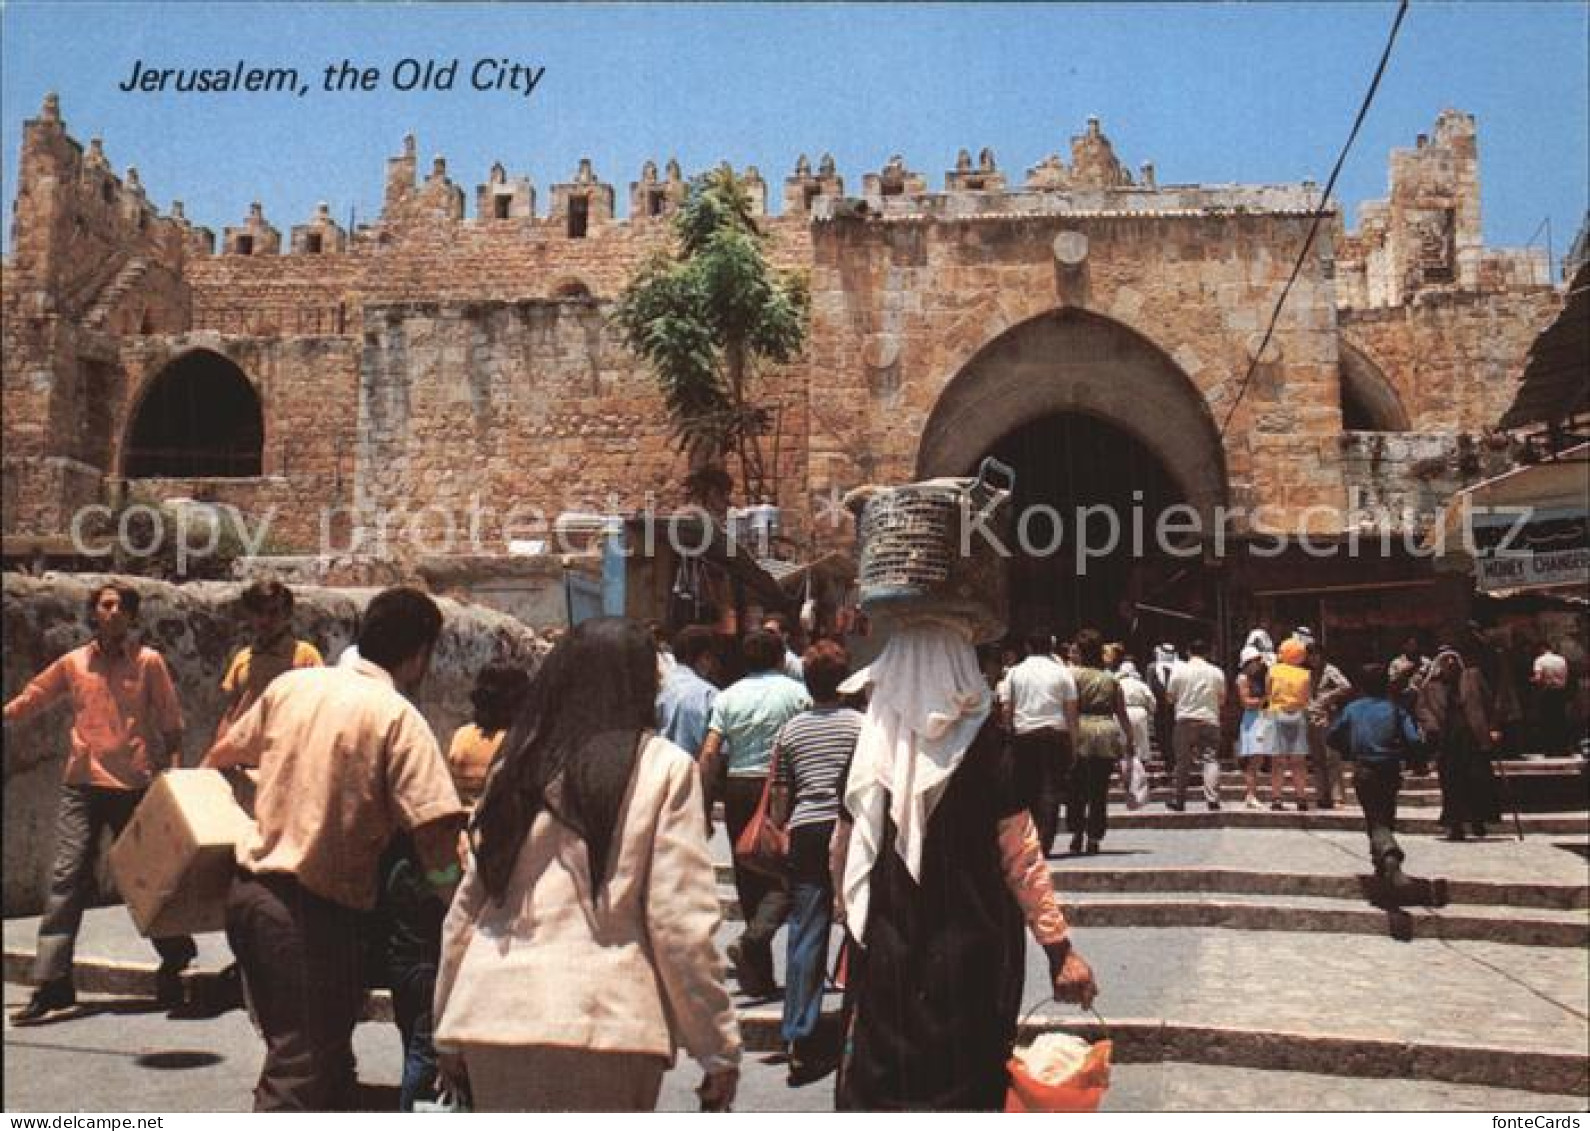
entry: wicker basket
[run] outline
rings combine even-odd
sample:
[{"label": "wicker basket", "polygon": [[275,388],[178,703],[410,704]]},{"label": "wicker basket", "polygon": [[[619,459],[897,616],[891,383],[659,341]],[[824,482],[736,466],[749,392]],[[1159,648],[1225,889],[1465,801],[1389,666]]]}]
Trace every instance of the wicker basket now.
[{"label": "wicker basket", "polygon": [[[1011,547],[1011,508],[1008,504],[1015,477],[1012,469],[991,458],[984,460],[976,478],[930,480],[875,492],[861,511],[858,527],[860,546],[859,586],[861,608],[871,617],[896,620],[919,615],[952,615],[970,620],[979,643],[1003,636],[1008,608],[1007,563],[983,530],[989,531],[1000,546]],[[998,487],[992,479],[997,475],[1005,481]]]}]

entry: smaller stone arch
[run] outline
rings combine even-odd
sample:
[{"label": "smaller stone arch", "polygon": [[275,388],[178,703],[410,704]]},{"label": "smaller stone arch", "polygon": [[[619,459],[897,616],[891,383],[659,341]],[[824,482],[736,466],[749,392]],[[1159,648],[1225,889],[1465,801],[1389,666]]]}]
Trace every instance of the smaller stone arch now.
[{"label": "smaller stone arch", "polygon": [[553,287],[551,293],[553,298],[562,299],[590,299],[594,297],[593,291],[585,281],[577,277],[570,276],[559,280]]},{"label": "smaller stone arch", "polygon": [[250,478],[263,474],[264,424],[261,402],[252,382],[237,364],[212,350],[198,349],[180,355],[163,366],[147,384],[130,417],[121,462],[123,478]]},{"label": "smaller stone arch", "polygon": [[1394,387],[1377,364],[1361,350],[1344,339],[1338,339],[1338,364],[1341,411],[1344,431],[1401,432],[1411,431],[1412,425],[1408,413]]}]

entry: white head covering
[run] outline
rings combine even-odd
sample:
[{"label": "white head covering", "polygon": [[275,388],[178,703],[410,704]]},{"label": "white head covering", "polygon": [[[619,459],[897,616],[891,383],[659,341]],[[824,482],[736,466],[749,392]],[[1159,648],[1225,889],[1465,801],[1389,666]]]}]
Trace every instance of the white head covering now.
[{"label": "white head covering", "polygon": [[920,877],[922,849],[929,820],[950,779],[991,711],[992,698],[975,657],[970,626],[958,619],[923,619],[899,626],[873,664],[852,676],[840,688],[848,694],[869,687],[872,691],[846,785],[845,806],[854,819],[841,894],[850,931],[858,941],[864,941],[870,897],[870,878],[883,842],[886,816],[896,827],[895,849],[914,880]]},{"label": "white head covering", "polygon": [[1140,679],[1142,678],[1134,662],[1130,660],[1122,660],[1115,673],[1118,678],[1127,678]]},{"label": "white head covering", "polygon": [[1255,628],[1249,632],[1244,642],[1244,647],[1252,647],[1263,653],[1273,653],[1275,649],[1275,644],[1266,630],[1262,628]]},{"label": "white head covering", "polygon": [[1239,658],[1239,667],[1244,666],[1252,660],[1263,658],[1263,654],[1258,648],[1251,646],[1247,646],[1242,649]]},{"label": "white head covering", "polygon": [[1293,631],[1292,635],[1307,645],[1316,643],[1316,639],[1311,629],[1306,626],[1298,626]]}]

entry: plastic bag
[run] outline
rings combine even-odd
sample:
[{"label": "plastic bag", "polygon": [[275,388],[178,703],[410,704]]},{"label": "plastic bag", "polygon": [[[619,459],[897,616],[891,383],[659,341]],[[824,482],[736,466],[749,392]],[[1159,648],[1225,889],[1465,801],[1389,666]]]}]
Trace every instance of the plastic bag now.
[{"label": "plastic bag", "polygon": [[444,1085],[432,1099],[416,1099],[413,1110],[416,1113],[467,1113],[472,1111],[472,1106],[468,1097],[460,1091],[450,1086]]},{"label": "plastic bag", "polygon": [[1077,1041],[1064,1034],[1044,1034],[1031,1045],[1017,1050],[1007,1063],[1009,1082],[1004,1110],[1008,1113],[1088,1113],[1097,1112],[1110,1083],[1110,1064],[1113,1047],[1110,1040],[1101,1040],[1088,1047],[1069,1074],[1057,1082],[1050,1082],[1035,1074],[1027,1058],[1040,1061],[1045,1043],[1054,1038]]},{"label": "plastic bag", "polygon": [[1137,810],[1148,802],[1151,792],[1147,769],[1135,749],[1129,748],[1119,765],[1127,810]]}]

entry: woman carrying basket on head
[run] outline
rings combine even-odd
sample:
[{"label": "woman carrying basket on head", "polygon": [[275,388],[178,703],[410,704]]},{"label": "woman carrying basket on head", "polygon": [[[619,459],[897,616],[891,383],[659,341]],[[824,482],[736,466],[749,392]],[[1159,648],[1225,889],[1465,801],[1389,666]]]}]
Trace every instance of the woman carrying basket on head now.
[{"label": "woman carrying basket on head", "polygon": [[926,620],[898,628],[877,660],[846,687],[871,687],[872,696],[850,773],[836,842],[847,850],[839,861],[842,912],[853,941],[845,1014],[847,1045],[836,1099],[841,1110],[1001,1110],[1008,1085],[1006,1067],[1015,1039],[1024,978],[1024,924],[1047,953],[1056,998],[1090,1004],[1096,991],[1092,970],[1071,945],[1030,815],[1015,783],[1008,746],[999,733],[966,625],[950,620]]}]

